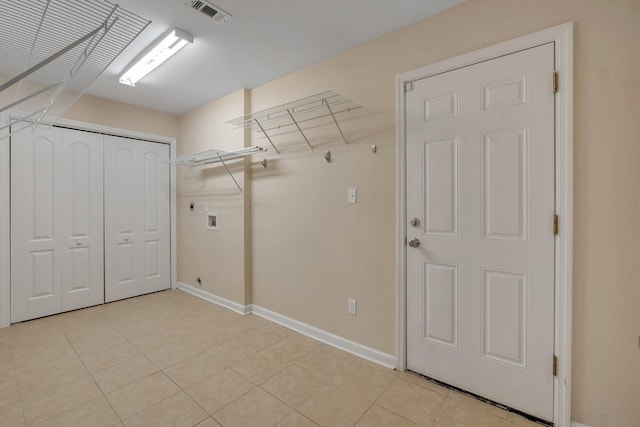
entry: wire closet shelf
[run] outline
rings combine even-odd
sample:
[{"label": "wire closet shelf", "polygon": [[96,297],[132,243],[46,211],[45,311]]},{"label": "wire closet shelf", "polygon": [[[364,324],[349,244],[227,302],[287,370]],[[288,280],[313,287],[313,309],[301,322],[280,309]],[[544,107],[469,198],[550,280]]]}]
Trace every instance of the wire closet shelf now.
[{"label": "wire closet shelf", "polygon": [[226,163],[228,161],[243,158],[255,153],[264,151],[266,150],[258,146],[254,146],[236,150],[227,150],[211,149],[187,155],[176,157],[168,161],[168,166],[182,166],[186,168],[192,176],[200,181],[202,188],[206,184],[193,172],[192,167],[221,163],[230,177],[231,177],[239,191],[243,192],[241,187],[229,169]]},{"label": "wire closet shelf", "polygon": [[295,126],[302,136],[312,152],[313,147],[299,124],[308,121],[331,116],[345,144],[347,143],[346,139],[336,117],[338,113],[347,112],[361,107],[360,105],[333,91],[326,91],[274,107],[246,115],[227,122],[237,128],[256,128],[264,134],[275,151],[280,153],[268,132],[286,126]]},{"label": "wire closet shelf", "polygon": [[[35,126],[46,120],[49,125],[55,122],[94,82],[123,50],[146,28],[150,22],[106,0],[40,0],[28,1],[0,0],[0,121],[0,139],[18,131]],[[12,114],[15,108],[26,114],[16,118]]]}]

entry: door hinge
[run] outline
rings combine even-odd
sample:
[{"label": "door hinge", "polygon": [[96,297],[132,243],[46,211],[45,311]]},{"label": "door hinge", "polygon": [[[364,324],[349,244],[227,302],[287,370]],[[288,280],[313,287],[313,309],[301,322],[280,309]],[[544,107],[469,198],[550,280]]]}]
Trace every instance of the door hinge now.
[{"label": "door hinge", "polygon": [[413,90],[413,82],[406,82],[405,85],[405,92],[409,92]]},{"label": "door hinge", "polygon": [[557,366],[558,360],[556,355],[554,353],[553,358],[553,375],[554,377],[557,376]]},{"label": "door hinge", "polygon": [[554,214],[553,223],[553,231],[554,235],[558,235],[559,233],[559,216],[556,214]]},{"label": "door hinge", "polygon": [[555,71],[553,73],[553,92],[554,94],[558,92],[558,73],[559,72]]}]

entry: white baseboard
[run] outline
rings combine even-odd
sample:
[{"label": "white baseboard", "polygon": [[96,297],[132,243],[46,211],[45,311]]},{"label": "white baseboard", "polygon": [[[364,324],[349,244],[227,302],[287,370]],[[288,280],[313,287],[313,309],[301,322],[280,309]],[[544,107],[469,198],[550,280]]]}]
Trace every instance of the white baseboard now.
[{"label": "white baseboard", "polygon": [[251,306],[245,306],[236,302],[223,298],[198,288],[178,281],[177,285],[178,289],[182,290],[193,295],[238,313],[244,315],[251,313]]},{"label": "white baseboard", "polygon": [[396,368],[396,360],[395,356],[381,352],[377,350],[336,335],[291,318],[282,315],[262,307],[256,305],[252,305],[252,313],[309,337],[367,360],[392,369]]},{"label": "white baseboard", "polygon": [[184,283],[178,281],[177,286],[179,289],[210,302],[229,309],[240,314],[244,315],[252,313],[256,315],[316,340],[388,368],[396,369],[396,357],[336,335],[256,305],[251,305],[245,306]]},{"label": "white baseboard", "polygon": [[575,421],[572,421],[571,423],[571,427],[591,427],[585,424],[579,423]]}]

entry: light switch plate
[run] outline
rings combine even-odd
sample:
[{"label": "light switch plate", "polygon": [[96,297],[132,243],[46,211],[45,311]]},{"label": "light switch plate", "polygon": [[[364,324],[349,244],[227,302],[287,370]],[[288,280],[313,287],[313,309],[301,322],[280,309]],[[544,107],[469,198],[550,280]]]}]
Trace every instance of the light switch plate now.
[{"label": "light switch plate", "polygon": [[350,299],[352,298],[348,299],[348,313],[352,315],[356,315],[357,313],[357,301],[354,299]]},{"label": "light switch plate", "polygon": [[351,204],[356,204],[357,202],[357,189],[355,188],[348,188],[348,203]]}]

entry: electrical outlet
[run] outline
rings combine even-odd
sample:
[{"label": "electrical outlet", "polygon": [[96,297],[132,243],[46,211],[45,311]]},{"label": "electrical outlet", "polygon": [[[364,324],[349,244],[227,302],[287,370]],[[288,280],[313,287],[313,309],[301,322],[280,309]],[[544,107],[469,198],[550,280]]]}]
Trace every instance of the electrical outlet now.
[{"label": "electrical outlet", "polygon": [[355,316],[357,313],[357,301],[354,299],[348,299],[348,313]]}]

